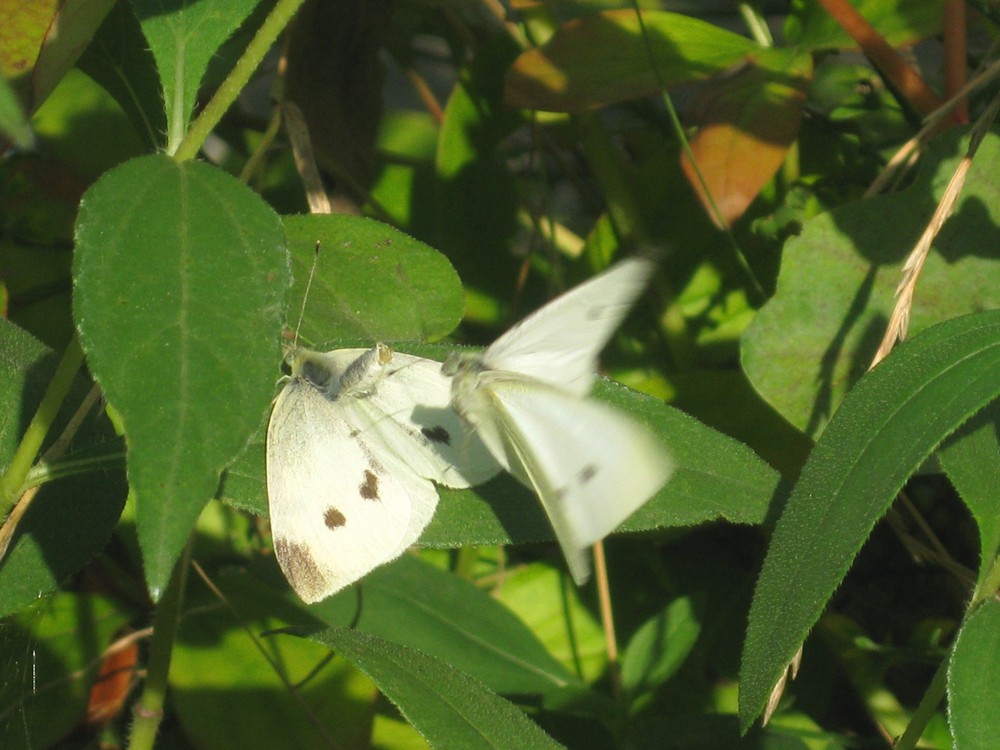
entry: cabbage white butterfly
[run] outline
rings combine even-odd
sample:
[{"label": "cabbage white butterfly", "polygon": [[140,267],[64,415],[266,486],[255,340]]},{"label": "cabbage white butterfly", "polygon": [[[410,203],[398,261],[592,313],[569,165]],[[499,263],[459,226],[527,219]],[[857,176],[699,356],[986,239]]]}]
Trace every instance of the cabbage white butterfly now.
[{"label": "cabbage white butterfly", "polygon": [[452,377],[452,403],[456,411],[471,424],[497,461],[520,481],[536,492],[551,522],[576,584],[584,583],[590,572],[587,548],[608,534],[645,502],[669,479],[675,465],[667,452],[648,428],[612,407],[586,398],[596,376],[598,355],[646,285],[656,266],[650,259],[627,259],[552,301],[506,332],[480,355],[452,354],[442,371]]},{"label": "cabbage white butterfly", "polygon": [[418,539],[436,509],[438,495],[431,480],[450,487],[466,487],[487,480],[500,469],[480,441],[469,434],[450,406],[450,380],[441,374],[439,362],[395,352],[382,343],[370,349],[345,349],[322,353],[298,349],[291,361],[291,375],[276,400],[267,429],[266,458],[269,511],[276,558],[289,583],[304,602],[314,603],[355,582],[373,569],[396,558]]}]

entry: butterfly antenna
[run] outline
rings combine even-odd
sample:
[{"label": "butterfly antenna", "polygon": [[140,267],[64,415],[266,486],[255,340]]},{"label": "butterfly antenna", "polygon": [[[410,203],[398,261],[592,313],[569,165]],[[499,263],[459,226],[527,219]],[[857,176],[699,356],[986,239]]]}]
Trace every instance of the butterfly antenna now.
[{"label": "butterfly antenna", "polygon": [[318,239],[315,244],[314,256],[305,291],[302,301],[299,318],[296,327],[293,340],[293,349],[297,348],[300,328],[304,317],[304,312],[311,287],[318,265],[318,258],[320,251],[321,243]]}]

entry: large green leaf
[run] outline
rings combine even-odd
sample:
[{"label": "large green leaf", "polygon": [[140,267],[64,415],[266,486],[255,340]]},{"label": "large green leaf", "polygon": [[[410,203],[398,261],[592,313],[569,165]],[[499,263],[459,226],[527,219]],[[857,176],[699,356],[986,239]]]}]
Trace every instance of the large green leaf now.
[{"label": "large green leaf", "polygon": [[[761,310],[744,335],[742,345],[743,365],[754,386],[788,421],[812,435],[818,434],[850,387],[866,370],[879,343],[894,303],[903,263],[923,230],[965,149],[963,133],[953,131],[932,143],[912,184],[898,193],[840,207],[807,222],[799,236],[786,243],[776,293]],[[1000,218],[1000,186],[994,176],[1000,171],[1000,137],[992,134],[986,136],[974,161],[955,212],[938,237],[920,275],[910,319],[910,330],[913,334],[934,323],[966,313],[1000,307],[1000,265],[995,252],[995,237]]]},{"label": "large green leaf", "polygon": [[78,219],[74,275],[74,315],[91,371],[122,418],[128,445],[128,477],[137,501],[137,521],[148,583],[155,597],[161,592],[200,509],[217,490],[219,474],[237,455],[258,426],[273,392],[289,266],[279,218],[251,191],[221,171],[200,163],[178,163],[159,155],[133,160],[105,175],[84,195]]},{"label": "large green leaf", "polygon": [[958,635],[951,658],[948,679],[948,714],[956,748],[963,750],[988,750],[995,748],[1000,731],[1000,714],[995,710],[1000,696],[1000,602],[987,601],[967,619]]},{"label": "large green leaf", "polygon": [[159,0],[132,0],[139,22],[157,64],[167,116],[167,135],[168,151],[180,141],[186,131],[206,70],[219,48],[251,13],[259,0],[214,0],[210,2],[187,0],[166,4]]},{"label": "large green leaf", "polygon": [[413,556],[405,555],[388,566],[378,569],[365,578],[361,589],[363,604],[359,614],[357,591],[349,589],[311,608],[311,612],[331,625],[347,625],[436,657],[482,681],[493,691],[504,694],[545,696],[549,703],[577,701],[584,690],[582,683],[550,654],[521,620],[495,599],[467,581],[437,568]]},{"label": "large green leaf", "polygon": [[874,525],[905,482],[945,437],[1000,393],[1000,312],[994,311],[959,318],[934,326],[901,345],[882,363],[860,381],[836,413],[809,458],[774,532],[752,602],[741,670],[740,713],[745,728],[760,714],[775,683],[820,615]]},{"label": "large green leaf", "polygon": [[[461,282],[448,260],[438,251],[386,224],[371,219],[344,215],[285,216],[283,220],[296,278],[289,312],[298,314],[315,259],[316,273],[310,286],[300,332],[303,342],[315,346],[335,339],[360,338],[366,341],[427,340],[440,339],[452,331],[461,319],[464,307]],[[318,242],[320,247],[318,256],[314,253]]]},{"label": "large green leaf", "polygon": [[427,654],[369,634],[337,627],[310,634],[309,638],[325,645],[369,676],[387,698],[395,704],[403,715],[434,747],[442,750],[472,748],[517,748],[525,750],[562,747],[510,703],[493,693],[480,681]]}]

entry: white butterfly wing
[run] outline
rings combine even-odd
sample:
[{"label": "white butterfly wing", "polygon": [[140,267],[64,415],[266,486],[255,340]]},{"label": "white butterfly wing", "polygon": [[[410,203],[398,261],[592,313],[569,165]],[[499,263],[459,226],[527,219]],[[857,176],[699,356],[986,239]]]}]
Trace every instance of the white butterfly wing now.
[{"label": "white butterfly wing", "polygon": [[397,456],[419,475],[449,487],[462,488],[481,483],[495,475],[500,469],[478,437],[469,431],[450,405],[451,379],[441,373],[441,362],[393,351],[381,342],[371,349],[345,349],[322,353],[301,350],[293,360],[293,376],[299,375],[324,388],[331,398],[336,398],[349,410],[352,423],[372,444]]},{"label": "white butterfly wing", "polygon": [[598,365],[597,357],[645,287],[656,266],[653,260],[638,257],[624,260],[552,301],[513,327],[487,348],[482,357],[482,365],[488,369],[509,371],[527,375],[580,396],[589,393]]},{"label": "white butterfly wing", "polygon": [[412,509],[419,506],[428,520],[439,498],[432,484],[369,445],[352,424],[342,402],[331,399],[307,381],[291,380],[278,396],[268,425],[266,459],[270,519],[277,561],[295,591],[307,603],[317,602],[361,578],[372,569],[394,559],[419,536],[427,520],[417,528]]},{"label": "white butterfly wing", "polygon": [[469,415],[492,454],[522,482],[536,491],[550,520],[576,582],[580,584],[590,575],[587,548],[614,530],[664,484],[675,469],[672,458],[648,428],[606,404],[578,397],[539,383],[505,373],[482,373],[476,392],[457,393],[460,409],[470,408]]},{"label": "white butterfly wing", "polygon": [[440,362],[394,351],[377,388],[366,398],[354,400],[359,422],[366,420],[364,433],[372,435],[371,440],[400,457],[419,475],[449,487],[462,488],[481,483],[498,473],[500,468],[479,438],[469,430],[451,406],[451,379],[442,374]]}]

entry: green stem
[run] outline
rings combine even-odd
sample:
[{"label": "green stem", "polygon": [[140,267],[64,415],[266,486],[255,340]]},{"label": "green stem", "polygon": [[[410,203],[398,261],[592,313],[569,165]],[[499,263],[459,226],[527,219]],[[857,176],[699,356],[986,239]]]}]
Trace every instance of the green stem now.
[{"label": "green stem", "polygon": [[26,430],[16,451],[0,481],[0,517],[6,516],[12,508],[24,488],[25,481],[44,441],[69,391],[77,372],[83,363],[83,353],[78,339],[75,334],[67,346],[39,406]]},{"label": "green stem", "polygon": [[977,587],[967,611],[970,613],[983,601],[994,597],[1000,589],[1000,557],[995,558],[991,567],[987,574],[983,579],[981,585]]},{"label": "green stem", "polygon": [[158,729],[162,719],[173,645],[176,637],[190,562],[190,541],[171,575],[171,580],[155,609],[146,678],[142,695],[136,703],[128,750],[152,750]]},{"label": "green stem", "polygon": [[[904,733],[895,745],[893,750],[913,750],[945,695],[947,688],[947,679],[951,655],[951,650],[941,663]],[[994,563],[981,585],[977,588],[963,618],[962,626],[976,610],[981,602],[994,596],[1000,587],[1000,557]]]},{"label": "green stem", "polygon": [[179,162],[195,157],[205,141],[243,89],[275,41],[290,22],[304,0],[279,0],[265,20],[243,54],[236,63],[230,73],[194,122],[173,155]]},{"label": "green stem", "polygon": [[948,657],[942,661],[929,686],[903,734],[894,746],[894,750],[913,750],[931,719],[936,715],[937,708],[946,693],[948,669],[950,662],[950,651]]},{"label": "green stem", "polygon": [[27,475],[25,483],[27,487],[33,487],[68,477],[104,469],[120,469],[124,471],[126,454],[123,450],[118,452],[70,460],[49,462],[43,460],[34,465]]},{"label": "green stem", "polygon": [[755,297],[762,303],[766,297],[762,287],[745,255],[729,229],[700,169],[677,112],[668,93],[667,88],[658,68],[642,13],[636,0],[632,0],[632,6],[638,22],[643,43],[653,72],[657,80],[672,127],[679,141],[682,151],[691,165],[707,202],[714,221],[722,230],[733,252],[735,260],[751,286]]}]

